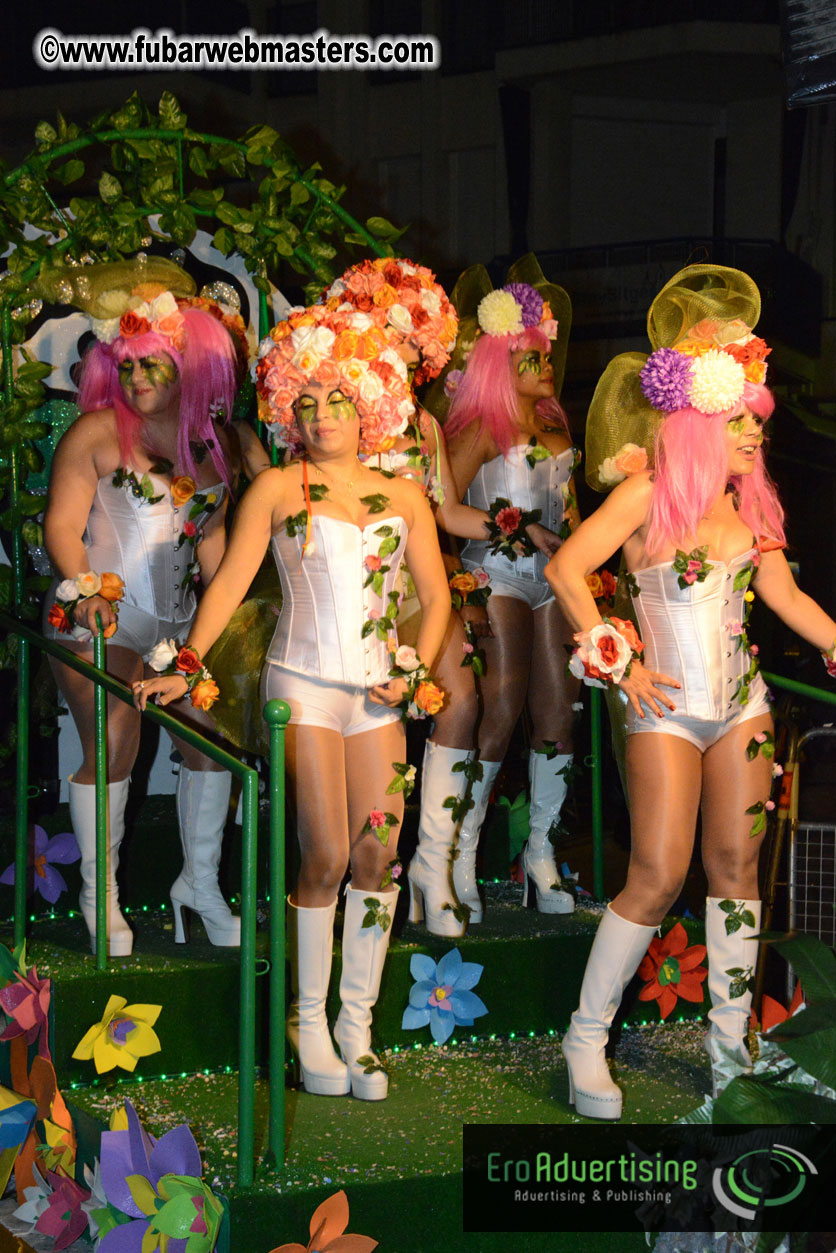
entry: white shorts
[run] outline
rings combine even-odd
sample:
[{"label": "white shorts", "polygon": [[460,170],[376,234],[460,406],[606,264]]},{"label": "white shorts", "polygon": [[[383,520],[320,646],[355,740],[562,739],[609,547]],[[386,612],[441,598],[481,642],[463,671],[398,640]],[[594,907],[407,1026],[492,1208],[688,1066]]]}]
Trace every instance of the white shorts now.
[{"label": "white shorts", "polygon": [[[752,683],[748,703],[728,718],[720,720],[706,720],[689,717],[666,709],[663,720],[648,711],[644,719],[639,718],[632,706],[628,704],[625,712],[627,736],[642,733],[663,733],[686,739],[702,752],[706,751],[737,726],[771,711],[768,688],[760,675],[756,675]],[[626,696],[622,693],[626,703]]]},{"label": "white shorts", "polygon": [[[133,605],[120,602],[118,610],[118,628],[107,644],[127,648],[137,653],[146,661],[154,648],[161,640],[174,639],[181,644],[186,640],[193,618],[182,620],[163,620]],[[71,634],[60,633],[47,622],[47,615],[55,598],[54,587],[44,601],[43,631],[46,638],[70,645],[85,646],[93,640],[89,632],[86,639],[78,639]]]},{"label": "white shorts", "polygon": [[[481,568],[485,569],[490,577],[490,587],[492,596],[504,596],[521,600],[528,604],[532,610],[536,610],[554,600],[552,589],[546,581],[525,576],[500,573],[491,565],[486,562]],[[479,563],[469,562],[463,557],[462,562],[463,568],[471,570],[480,568]]]},{"label": "white shorts", "polygon": [[370,702],[367,689],[305,675],[268,661],[262,673],[261,686],[261,700],[282,699],[290,705],[291,715],[289,720],[291,724],[315,726],[333,730],[346,737],[372,730],[400,721],[400,711]]}]

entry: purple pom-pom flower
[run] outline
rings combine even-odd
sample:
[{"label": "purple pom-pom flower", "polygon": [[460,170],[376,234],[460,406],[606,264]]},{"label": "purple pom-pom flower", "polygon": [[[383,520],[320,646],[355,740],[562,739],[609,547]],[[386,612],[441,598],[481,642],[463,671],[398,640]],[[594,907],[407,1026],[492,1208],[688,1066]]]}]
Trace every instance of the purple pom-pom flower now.
[{"label": "purple pom-pom flower", "polygon": [[640,372],[640,384],[644,395],[654,408],[665,413],[673,413],[690,405],[692,370],[692,358],[671,348],[663,347],[653,352]]},{"label": "purple pom-pom flower", "polygon": [[523,325],[526,328],[539,325],[543,311],[543,298],[533,287],[525,283],[512,283],[506,285],[503,289],[511,294],[520,306]]}]

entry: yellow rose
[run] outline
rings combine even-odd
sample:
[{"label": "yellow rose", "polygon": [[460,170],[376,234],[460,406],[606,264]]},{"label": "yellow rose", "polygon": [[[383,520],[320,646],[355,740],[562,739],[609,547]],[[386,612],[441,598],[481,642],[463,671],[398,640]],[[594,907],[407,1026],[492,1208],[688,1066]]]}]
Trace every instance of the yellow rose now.
[{"label": "yellow rose", "polygon": [[193,496],[196,490],[196,484],[193,478],[187,474],[173,477],[171,484],[171,489],[172,499],[175,507],[181,506],[188,502]]},{"label": "yellow rose", "polygon": [[436,715],[442,708],[444,701],[444,693],[437,685],[430,681],[423,681],[418,686],[414,694],[413,699],[416,705],[430,716]]},{"label": "yellow rose", "polygon": [[210,709],[220,695],[218,685],[211,678],[199,681],[191,690],[190,698],[193,706],[204,711]]},{"label": "yellow rose", "polygon": [[450,580],[449,584],[452,589],[460,593],[463,599],[466,599],[469,594],[477,589],[478,583],[473,574],[468,572],[459,574],[455,574]]}]

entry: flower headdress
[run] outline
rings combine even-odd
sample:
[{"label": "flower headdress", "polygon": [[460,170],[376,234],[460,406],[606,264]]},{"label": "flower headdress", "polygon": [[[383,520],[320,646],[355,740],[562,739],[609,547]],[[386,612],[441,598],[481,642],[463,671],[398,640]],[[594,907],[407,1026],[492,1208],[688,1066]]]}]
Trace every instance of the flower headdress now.
[{"label": "flower headdress", "polygon": [[304,450],[293,406],[305,383],[309,381],[340,389],[356,405],[360,420],[360,450],[369,453],[390,448],[415,414],[406,367],[370,314],[353,309],[333,310],[324,305],[291,309],[285,320],[278,323],[260,344],[256,372],[260,419],[269,425],[272,438],[295,455]]},{"label": "flower headdress", "polygon": [[534,327],[539,327],[552,342],[551,358],[555,381],[555,397],[560,396],[572,319],[572,308],[569,296],[561,286],[547,281],[534,254],[529,252],[508,269],[506,286],[495,291],[486,267],[479,265],[471,266],[461,274],[450,297],[459,317],[459,331],[449,364],[424,398],[425,405],[442,423],[446,417],[451,398],[461,378],[471,351],[480,335],[517,336]]},{"label": "flower headdress", "polygon": [[422,355],[422,363],[415,377],[416,384],[435,378],[447,362],[456,338],[458,321],[455,309],[431,270],[406,259],[380,258],[365,261],[348,269],[324,294],[326,306],[333,311],[356,310],[370,315],[379,328],[400,340],[413,339]]},{"label": "flower headdress", "polygon": [[588,415],[586,455],[587,480],[595,490],[608,490],[625,475],[611,472],[628,447],[651,455],[660,422],[669,414],[689,407],[707,415],[733,411],[743,398],[745,384],[763,384],[766,374],[765,360],[771,350],[753,331],[760,314],[760,296],[757,286],[744,272],[726,267],[704,264],[690,266],[677,273],[656,296],[648,312],[647,327],[652,353],[631,352],[618,355],[609,363],[596,388]]}]

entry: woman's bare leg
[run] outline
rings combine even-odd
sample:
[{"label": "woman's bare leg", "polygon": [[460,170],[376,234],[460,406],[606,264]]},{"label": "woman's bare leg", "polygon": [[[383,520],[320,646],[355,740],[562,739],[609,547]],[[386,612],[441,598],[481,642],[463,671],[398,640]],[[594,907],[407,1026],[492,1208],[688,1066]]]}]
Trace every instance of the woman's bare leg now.
[{"label": "woman's bare leg", "polygon": [[723,898],[755,899],[759,897],[758,864],[764,833],[753,838],[750,834],[755,815],[745,812],[751,805],[768,800],[772,781],[772,761],[759,752],[751,761],[747,759],[746,747],[756,734],[773,731],[772,717],[768,713],[737,726],[709,749],[703,758],[702,839],[702,855],[708,881],[708,896]]},{"label": "woman's bare leg", "polygon": [[567,672],[568,655],[565,645],[574,643],[571,629],[560,611],[556,601],[552,601],[533,612],[533,644],[527,698],[527,703],[532,722],[532,749],[542,748],[545,740],[560,744],[560,753],[571,754],[574,719],[573,703],[579,699],[580,681]]},{"label": "woman's bare leg", "polygon": [[298,835],[301,851],[301,864],[298,882],[292,898],[295,904],[307,908],[324,908],[334,901],[348,863],[349,849],[344,742],[340,732],[320,727],[290,724],[286,733],[286,763],[287,777],[294,793]]},{"label": "woman's bare leg", "polygon": [[[74,773],[75,783],[92,785],[95,780],[95,684],[77,672],[50,656],[50,665],[57,684],[66,700],[80,737],[83,754],[82,764]],[[107,705],[108,778],[111,783],[127,779],[133,767],[139,746],[140,716],[136,709],[108,694]],[[106,650],[106,667],[108,674],[129,685],[143,676],[142,659],[132,650],[108,643]],[[90,645],[68,646],[69,650],[92,665],[93,655]]]},{"label": "woman's bare leg", "polygon": [[442,646],[432,668],[435,678],[446,694],[445,704],[441,712],[435,717],[432,741],[449,749],[466,750],[473,748],[478,706],[473,670],[468,666],[462,666],[464,655],[463,646],[466,642],[463,624],[455,609],[451,614]]},{"label": "woman's bare leg", "polygon": [[480,756],[484,761],[501,762],[504,758],[510,738],[524,704],[528,687],[534,631],[533,614],[527,603],[512,597],[492,595],[488,603],[488,611],[493,637],[483,640],[487,671],[481,681],[483,708],[478,737]]},{"label": "woman's bare leg", "polygon": [[[402,724],[393,722],[379,728],[348,737],[344,740],[348,806],[348,827],[351,847],[350,854],[352,884],[356,889],[376,892],[380,890],[381,880],[388,865],[396,856],[404,808],[403,791],[388,796],[385,791],[396,776],[392,763],[405,761],[406,743]],[[398,822],[391,827],[385,846],[373,832],[361,833],[373,809],[394,815]]]}]

